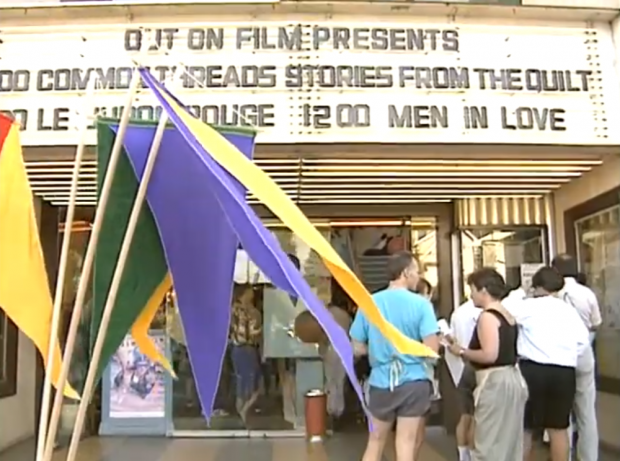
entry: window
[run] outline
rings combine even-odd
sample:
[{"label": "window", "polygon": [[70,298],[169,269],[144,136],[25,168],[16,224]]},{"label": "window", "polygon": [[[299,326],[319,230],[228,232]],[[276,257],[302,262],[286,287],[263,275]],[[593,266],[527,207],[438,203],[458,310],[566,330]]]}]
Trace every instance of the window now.
[{"label": "window", "polygon": [[620,205],[615,205],[574,221],[577,251],[581,271],[586,275],[588,284],[598,296],[603,322],[597,334],[596,350],[599,373],[602,377],[620,380],[620,286],[618,282],[620,278]]},{"label": "window", "polygon": [[17,354],[18,338],[17,329],[13,323],[7,318],[4,312],[0,311],[0,398],[12,396],[16,394],[17,384]]}]

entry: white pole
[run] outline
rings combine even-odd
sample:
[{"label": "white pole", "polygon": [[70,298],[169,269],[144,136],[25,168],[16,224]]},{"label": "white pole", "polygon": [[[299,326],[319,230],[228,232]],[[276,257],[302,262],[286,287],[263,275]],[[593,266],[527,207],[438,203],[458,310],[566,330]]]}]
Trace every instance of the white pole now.
[{"label": "white pole", "polygon": [[[137,67],[133,73],[127,98],[119,124],[117,135],[111,153],[95,216],[78,286],[76,297],[66,342],[58,388],[63,389],[66,383],[75,345],[76,338],[91,274],[99,238],[118,161],[123,145],[122,143],[130,120],[131,110],[141,79]],[[50,422],[50,428],[44,454],[43,461],[51,461],[54,441],[56,436],[63,400],[63,392],[56,392]],[[83,396],[81,403],[88,401]]]},{"label": "white pole", "polygon": [[554,203],[554,198],[552,193],[545,194],[544,200],[545,222],[547,226],[547,250],[549,259],[548,264],[550,264],[552,260],[557,254],[556,235],[555,236],[556,229],[556,225]]},{"label": "white pole", "polygon": [[95,344],[93,350],[85,384],[67,456],[67,461],[75,461],[85,418],[88,407],[94,388],[102,350],[124,271],[126,261],[130,251],[138,221],[146,194],[148,186],[168,120],[168,114],[163,111],[155,133],[144,171],[133,206],[110,287]]},{"label": "white pole", "polygon": [[[69,201],[67,209],[54,297],[51,325],[51,333],[47,351],[46,370],[43,384],[36,451],[36,461],[42,461],[44,455],[52,389],[52,370],[61,364],[54,364],[54,354],[58,344],[58,334],[63,297],[63,293],[73,224],[75,211],[80,172],[87,139],[90,115],[93,107],[92,98],[94,94],[96,79],[92,78],[88,83],[85,95],[85,99],[82,110],[82,123],[80,127],[80,140],[76,150],[73,168]],[[64,386],[57,388],[57,394],[63,396]]]}]

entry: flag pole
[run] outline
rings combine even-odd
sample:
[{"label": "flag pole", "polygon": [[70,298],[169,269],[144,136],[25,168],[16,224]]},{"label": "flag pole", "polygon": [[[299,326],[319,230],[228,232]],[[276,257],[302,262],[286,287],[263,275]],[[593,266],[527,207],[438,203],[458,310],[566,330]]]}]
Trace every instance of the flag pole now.
[{"label": "flag pole", "polygon": [[67,461],[75,461],[88,405],[92,395],[95,384],[103,347],[122,278],[124,270],[146,194],[151,175],[155,164],[168,119],[167,113],[163,111],[156,129],[143,174],[131,212],[108,294],[102,316],[101,322],[92,353],[82,397],[77,415],[76,421],[67,456]]},{"label": "flag pole", "polygon": [[[67,337],[60,377],[56,387],[60,390],[55,395],[50,421],[50,425],[44,455],[42,461],[51,461],[54,441],[56,437],[63,400],[62,390],[66,384],[75,345],[76,338],[91,274],[99,237],[106,210],[111,187],[122,148],[122,142],[128,127],[133,103],[141,81],[139,71],[136,67],[133,73],[127,98],[120,120],[117,136],[112,150],[100,195],[81,273]],[[91,399],[82,396],[80,407]]]},{"label": "flag pole", "polygon": [[[63,237],[55,290],[51,324],[51,333],[47,351],[46,370],[43,384],[36,450],[36,461],[42,461],[45,449],[52,390],[52,377],[54,368],[61,365],[54,363],[54,354],[58,344],[58,333],[62,306],[63,294],[70,244],[75,212],[79,178],[88,133],[89,119],[92,108],[92,100],[97,80],[93,78],[88,82],[83,109],[83,122],[80,128],[80,140],[76,149],[73,168],[69,201],[67,207]],[[64,386],[57,388],[57,394],[63,396]],[[50,444],[54,445],[54,439]]]}]

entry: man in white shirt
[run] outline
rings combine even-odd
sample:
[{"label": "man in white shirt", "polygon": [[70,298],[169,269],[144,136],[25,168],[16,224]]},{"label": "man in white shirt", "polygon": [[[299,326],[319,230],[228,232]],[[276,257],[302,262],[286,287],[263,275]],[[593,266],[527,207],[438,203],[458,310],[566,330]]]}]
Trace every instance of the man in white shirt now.
[{"label": "man in white shirt", "polygon": [[577,366],[577,379],[574,412],[576,428],[578,434],[577,449],[577,456],[580,461],[598,461],[599,441],[596,409],[595,359],[591,344],[594,339],[597,328],[601,325],[602,321],[600,310],[596,296],[592,290],[577,281],[578,274],[577,261],[571,256],[564,253],[553,258],[552,266],[564,277],[565,285],[560,294],[563,300],[572,306],[579,315],[583,323],[589,331],[590,346],[586,348],[579,358]]},{"label": "man in white shirt", "polygon": [[578,275],[577,264],[575,260],[571,255],[563,254],[555,257],[551,265],[565,278],[565,286],[561,293],[562,298],[576,309],[584,323],[591,333],[591,339],[594,339],[596,331],[602,323],[602,319],[599,305],[595,293],[588,287],[578,282]]},{"label": "man in white shirt", "polygon": [[[456,430],[456,434],[459,456],[459,461],[468,461],[471,459],[470,454],[470,450],[473,446],[473,423],[474,401],[473,392],[476,386],[475,372],[469,364],[465,363],[460,378],[457,385],[461,415]],[[468,348],[479,317],[482,310],[474,305],[473,300],[468,300],[454,311],[450,320],[450,327],[454,341],[463,348]],[[462,357],[454,357],[462,362]]]},{"label": "man in white shirt", "polygon": [[565,461],[569,458],[570,444],[567,430],[570,424],[570,419],[576,392],[576,370],[578,358],[589,345],[588,331],[574,309],[557,296],[564,286],[563,277],[552,267],[543,267],[531,278],[535,297],[503,304],[514,316],[519,325],[518,348],[521,372],[528,386],[529,397],[525,410],[525,428],[530,436],[533,431],[546,430],[550,439],[552,461]]}]

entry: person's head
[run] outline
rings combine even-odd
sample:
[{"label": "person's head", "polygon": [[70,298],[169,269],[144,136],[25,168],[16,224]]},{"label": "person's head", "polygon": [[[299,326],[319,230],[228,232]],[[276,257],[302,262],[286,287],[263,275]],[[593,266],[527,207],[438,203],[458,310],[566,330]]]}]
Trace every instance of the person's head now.
[{"label": "person's head", "polygon": [[578,265],[576,259],[572,256],[568,254],[564,253],[565,254],[560,254],[555,257],[552,262],[552,266],[562,277],[566,277],[577,278],[578,274]]},{"label": "person's head", "polygon": [[560,291],[561,291],[564,286],[564,279],[560,273],[555,268],[546,266],[539,269],[534,275],[532,279],[532,287],[534,291],[534,296],[544,296],[551,295]]},{"label": "person's head", "polygon": [[507,295],[508,291],[504,278],[493,268],[481,268],[468,276],[467,283],[470,287],[471,293],[471,299],[476,307],[485,308],[492,303],[499,301]]},{"label": "person's head", "polygon": [[415,291],[422,296],[429,300],[432,298],[433,293],[432,286],[429,281],[424,278],[419,278]]},{"label": "person's head", "polygon": [[415,291],[419,280],[418,264],[411,252],[405,251],[400,251],[389,256],[387,264],[387,270],[389,279],[392,284],[406,288]]}]

